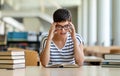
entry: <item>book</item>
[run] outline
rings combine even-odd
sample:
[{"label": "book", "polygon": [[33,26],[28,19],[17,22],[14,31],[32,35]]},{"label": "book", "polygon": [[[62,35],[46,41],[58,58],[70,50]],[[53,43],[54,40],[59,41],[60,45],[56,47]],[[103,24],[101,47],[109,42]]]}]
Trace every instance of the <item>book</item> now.
[{"label": "book", "polygon": [[105,63],[105,61],[100,64],[105,65],[103,64],[108,65],[110,64],[111,66],[112,64],[115,65],[120,65],[120,62],[113,62],[115,61],[111,62],[107,62],[107,60]]},{"label": "book", "polygon": [[9,56],[5,55],[5,57],[3,54],[1,57],[0,55],[0,60],[1,60],[5,59],[3,60],[9,59],[7,60],[12,59],[24,59],[26,57],[21,55],[20,56],[18,55],[19,56],[13,55],[14,56],[7,55]]},{"label": "book", "polygon": [[0,64],[4,63],[9,64],[21,63],[25,63],[25,59],[12,59],[8,60],[0,60]]},{"label": "book", "polygon": [[85,56],[85,62],[100,62],[104,59],[99,57],[94,56]]},{"label": "book", "polygon": [[101,66],[104,67],[114,67],[115,68],[120,67],[120,60],[108,59],[106,59],[102,61]]},{"label": "book", "polygon": [[108,59],[109,60],[106,59],[101,62],[120,62],[120,60],[118,60]]},{"label": "book", "polygon": [[115,68],[120,68],[120,65],[100,65],[103,67]]},{"label": "book", "polygon": [[81,67],[79,65],[75,64],[54,64],[52,65],[46,65],[47,68],[76,68]]},{"label": "book", "polygon": [[24,52],[25,51],[6,51],[4,52],[0,52],[0,56],[11,55],[25,55]]},{"label": "book", "polygon": [[25,68],[25,64],[21,63],[23,64],[13,64],[15,65],[9,64],[0,64],[0,69],[14,69],[21,68]]},{"label": "book", "polygon": [[104,59],[111,59],[120,60],[120,54],[105,54],[103,55]]}]

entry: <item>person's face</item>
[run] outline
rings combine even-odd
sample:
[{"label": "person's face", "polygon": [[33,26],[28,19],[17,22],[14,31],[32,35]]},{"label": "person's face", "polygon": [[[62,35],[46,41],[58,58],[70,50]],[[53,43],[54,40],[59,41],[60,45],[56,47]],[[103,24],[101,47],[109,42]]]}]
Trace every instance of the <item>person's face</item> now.
[{"label": "person's face", "polygon": [[57,22],[56,27],[55,25],[57,34],[62,35],[66,35],[66,34],[69,30],[70,26],[69,21],[66,21],[62,22]]}]

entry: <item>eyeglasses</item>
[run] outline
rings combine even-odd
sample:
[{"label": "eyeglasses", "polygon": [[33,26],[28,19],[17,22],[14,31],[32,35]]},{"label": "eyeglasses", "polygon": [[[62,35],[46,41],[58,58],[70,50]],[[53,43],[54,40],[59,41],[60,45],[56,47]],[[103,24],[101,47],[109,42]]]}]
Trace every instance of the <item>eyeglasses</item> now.
[{"label": "eyeglasses", "polygon": [[63,26],[60,25],[56,25],[56,29],[61,30],[64,28],[64,30],[68,30],[70,25],[68,24]]}]

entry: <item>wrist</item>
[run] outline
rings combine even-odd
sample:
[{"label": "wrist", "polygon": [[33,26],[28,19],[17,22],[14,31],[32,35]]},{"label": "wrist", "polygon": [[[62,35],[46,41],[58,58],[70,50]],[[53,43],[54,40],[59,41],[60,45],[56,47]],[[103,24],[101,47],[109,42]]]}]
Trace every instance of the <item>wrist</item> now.
[{"label": "wrist", "polygon": [[47,42],[48,41],[50,41],[51,43],[52,39],[52,38],[48,36]]},{"label": "wrist", "polygon": [[77,41],[77,39],[75,38],[73,38],[73,42],[76,43]]},{"label": "wrist", "polygon": [[53,36],[53,34],[51,33],[49,33],[48,38],[48,40],[52,40]]},{"label": "wrist", "polygon": [[73,40],[77,39],[76,38],[76,34],[74,33],[71,35]]}]

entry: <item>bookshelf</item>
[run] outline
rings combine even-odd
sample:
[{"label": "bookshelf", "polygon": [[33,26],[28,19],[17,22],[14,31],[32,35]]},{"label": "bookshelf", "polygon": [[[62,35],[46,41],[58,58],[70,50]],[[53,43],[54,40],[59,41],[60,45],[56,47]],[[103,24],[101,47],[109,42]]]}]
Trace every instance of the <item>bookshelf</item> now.
[{"label": "bookshelf", "polygon": [[17,41],[7,41],[7,46],[10,47],[14,47],[26,49],[34,50],[38,52],[39,52],[40,45],[40,41],[21,41],[15,40]]},{"label": "bookshelf", "polygon": [[14,48],[21,48],[25,49],[34,50],[38,52],[39,52],[40,46],[40,42],[38,38],[38,34],[37,34],[33,32],[8,32],[7,37],[7,47]]}]

